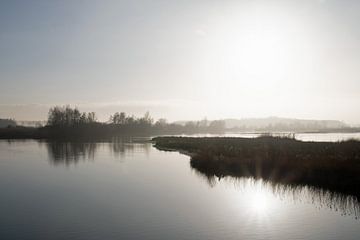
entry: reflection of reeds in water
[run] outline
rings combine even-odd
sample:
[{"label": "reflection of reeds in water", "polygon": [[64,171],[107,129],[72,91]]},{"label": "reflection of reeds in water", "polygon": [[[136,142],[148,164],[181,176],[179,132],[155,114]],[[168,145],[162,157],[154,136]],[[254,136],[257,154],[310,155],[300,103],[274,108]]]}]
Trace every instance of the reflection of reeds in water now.
[{"label": "reflection of reeds in water", "polygon": [[269,192],[278,199],[292,203],[299,203],[311,204],[320,209],[329,209],[338,212],[342,215],[352,216],[356,219],[359,219],[360,215],[360,200],[356,197],[342,194],[330,191],[324,190],[320,188],[290,184],[283,184],[270,181],[263,181],[262,179],[258,179],[242,177],[232,177],[228,176],[223,178],[212,175],[207,175],[193,168],[195,174],[204,180],[210,187],[214,187],[221,182],[223,182],[228,185],[233,186],[241,193],[243,193],[250,189],[251,190],[255,189],[269,193]]}]

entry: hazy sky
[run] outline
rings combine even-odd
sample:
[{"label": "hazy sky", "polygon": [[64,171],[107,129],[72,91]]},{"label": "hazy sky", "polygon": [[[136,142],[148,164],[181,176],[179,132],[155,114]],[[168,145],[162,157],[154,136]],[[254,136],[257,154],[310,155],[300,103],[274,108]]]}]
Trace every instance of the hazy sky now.
[{"label": "hazy sky", "polygon": [[354,123],[360,121],[360,0],[292,0],[274,1],[270,0],[204,1],[189,0],[139,1],[60,1],[0,0],[0,118],[12,117],[21,120],[45,119],[49,106],[68,104],[79,106],[80,110],[97,112],[102,121],[115,111],[124,111],[139,115],[149,110],[154,117],[165,117],[171,120],[179,119],[260,117],[275,116],[318,119],[336,119]]}]

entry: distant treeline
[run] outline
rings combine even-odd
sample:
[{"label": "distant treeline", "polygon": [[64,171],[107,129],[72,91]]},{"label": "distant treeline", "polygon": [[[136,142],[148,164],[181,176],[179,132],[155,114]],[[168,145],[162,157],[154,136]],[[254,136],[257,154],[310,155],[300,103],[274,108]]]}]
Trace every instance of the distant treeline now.
[{"label": "distant treeline", "polygon": [[189,133],[196,132],[200,133],[209,132],[220,133],[225,130],[225,122],[220,120],[212,121],[203,120],[199,121],[190,121],[182,125],[174,123],[168,123],[167,120],[162,118],[156,121],[151,116],[149,112],[146,112],[143,117],[137,117],[133,115],[129,115],[124,112],[117,112],[110,116],[109,121],[105,123],[98,122],[95,112],[81,112],[76,108],[72,108],[68,106],[61,107],[57,106],[49,110],[47,125],[49,127],[76,127],[89,125],[94,126],[96,125],[107,126],[114,130],[120,130],[126,132],[132,132],[136,130],[143,132],[143,131],[147,132],[180,133]]},{"label": "distant treeline", "polygon": [[167,120],[162,118],[155,121],[147,111],[142,117],[138,117],[122,112],[116,112],[105,122],[99,122],[94,112],[81,112],[77,107],[63,106],[55,106],[49,110],[48,117],[46,123],[37,123],[30,125],[17,124],[14,120],[0,120],[0,139],[23,138],[73,138],[77,137],[84,138],[98,138],[109,137],[119,135],[140,135],[144,136],[155,135],[206,134],[207,133],[219,134],[227,132],[249,132],[253,131],[262,133],[279,131],[296,132],[359,132],[360,128],[351,128],[338,121],[325,121],[303,120],[276,118],[260,119],[244,119],[242,120],[230,119],[210,121],[206,120],[168,123]]},{"label": "distant treeline", "polygon": [[298,132],[327,131],[335,129],[340,129],[342,130],[351,128],[350,126],[341,121],[333,120],[316,120],[296,119],[286,118],[272,117],[267,118],[260,118],[238,119],[225,119],[226,126],[229,130],[233,131],[242,132],[247,132],[256,131],[260,132],[293,131]]},{"label": "distant treeline", "polygon": [[98,122],[95,112],[82,112],[75,108],[68,106],[57,106],[49,109],[47,124],[45,127],[32,128],[26,127],[15,127],[0,130],[0,138],[56,138],[69,137],[73,138],[80,137],[80,138],[109,137],[119,135],[145,135],[143,136],[154,135],[181,134],[210,133],[223,133],[225,130],[225,122],[220,120],[214,121],[200,120],[202,121],[190,121],[183,124],[169,123],[164,119],[154,120],[147,111],[143,117],[137,117],[133,115],[129,115],[124,112],[117,112],[111,115],[108,122]]},{"label": "distant treeline", "polygon": [[0,119],[0,128],[11,127],[12,127],[16,126],[16,122],[14,120],[10,119]]}]

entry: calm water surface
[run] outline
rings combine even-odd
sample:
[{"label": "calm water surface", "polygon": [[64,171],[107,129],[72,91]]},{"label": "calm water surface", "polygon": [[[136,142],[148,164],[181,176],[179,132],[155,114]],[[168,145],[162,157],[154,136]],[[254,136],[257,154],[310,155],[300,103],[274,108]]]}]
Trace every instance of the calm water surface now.
[{"label": "calm water surface", "polygon": [[292,188],[246,179],[209,179],[189,167],[189,157],[175,152],[165,152],[156,150],[150,143],[129,143],[123,139],[106,143],[63,143],[28,141],[0,141],[0,235],[0,239],[168,239],[360,239],[360,221],[355,218],[359,215],[359,208],[352,198],[303,187]]}]

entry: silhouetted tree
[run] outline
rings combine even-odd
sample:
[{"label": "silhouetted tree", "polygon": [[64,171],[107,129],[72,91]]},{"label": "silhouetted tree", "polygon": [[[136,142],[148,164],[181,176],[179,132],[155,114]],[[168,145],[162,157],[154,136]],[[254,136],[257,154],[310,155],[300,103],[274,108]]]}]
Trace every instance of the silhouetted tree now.
[{"label": "silhouetted tree", "polygon": [[128,125],[134,125],[136,122],[136,120],[134,116],[127,116],[125,120],[125,123]]},{"label": "silhouetted tree", "polygon": [[149,112],[146,112],[142,118],[138,119],[139,124],[142,125],[147,126],[145,125],[150,126],[151,126],[153,122],[153,118],[151,117]]},{"label": "silhouetted tree", "polygon": [[119,124],[124,125],[126,122],[126,114],[124,112],[118,113],[120,112],[117,112],[112,116],[110,118],[111,123],[115,124]]},{"label": "silhouetted tree", "polygon": [[72,126],[81,124],[92,123],[96,122],[96,116],[94,112],[85,113],[85,112],[81,113],[77,108],[72,108],[69,106],[65,106],[61,107],[59,106],[55,106],[49,110],[48,116],[48,120],[47,124],[50,126]]},{"label": "silhouetted tree", "polygon": [[87,123],[93,123],[97,121],[96,115],[95,112],[89,112],[87,118]]}]

